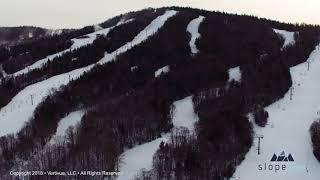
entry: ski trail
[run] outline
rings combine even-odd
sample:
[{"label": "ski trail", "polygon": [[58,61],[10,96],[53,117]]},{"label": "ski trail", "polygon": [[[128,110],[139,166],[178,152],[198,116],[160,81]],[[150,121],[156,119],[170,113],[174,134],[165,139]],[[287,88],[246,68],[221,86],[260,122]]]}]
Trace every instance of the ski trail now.
[{"label": "ski trail", "polygon": [[195,123],[199,120],[198,116],[194,111],[194,106],[192,100],[192,96],[190,96],[178,101],[177,101],[173,103],[175,108],[174,114],[172,122],[173,122],[174,127],[183,127],[187,128],[190,132],[194,132],[194,127]]},{"label": "ski trail", "polygon": [[113,26],[109,28],[101,29],[101,26],[98,30],[95,26],[95,32],[85,35],[82,36],[77,38],[73,38],[71,41],[73,42],[70,48],[64,50],[60,52],[50,55],[43,59],[39,60],[32,64],[28,66],[23,69],[9,75],[16,76],[18,76],[24,74],[25,74],[35,69],[37,69],[43,67],[47,62],[52,60],[57,57],[62,56],[64,53],[69,52],[88,45],[92,44],[98,35],[108,35],[109,32],[114,28],[121,25],[129,22],[133,20],[131,19],[127,21],[123,21],[119,22],[116,26]]},{"label": "ski trail", "polygon": [[99,64],[103,64],[108,62],[114,60],[116,56],[125,52],[135,46],[139,44],[148,39],[148,37],[154,35],[164,24],[168,19],[169,18],[177,14],[177,11],[172,10],[168,10],[162,15],[158,17],[154,20],[143,30],[136,36],[135,37],[132,41],[127,43],[110,54],[106,53],[105,52],[105,57],[101,59],[98,63]]},{"label": "ski trail", "polygon": [[[166,142],[170,140],[170,133],[166,133],[160,138],[156,139],[152,141],[135,147],[124,152],[120,157],[120,171],[123,175],[118,176],[118,180],[132,180],[138,175],[141,170],[145,170],[147,171],[152,169],[152,164],[153,156],[158,149],[161,142]],[[175,109],[172,120],[174,128],[184,127],[189,129],[190,133],[194,131],[194,123],[200,118],[195,114],[192,99],[192,95],[181,100],[177,101],[173,103]]]},{"label": "ski trail", "polygon": [[[311,124],[319,117],[320,98],[319,94],[320,90],[320,43],[310,55],[307,61],[289,69],[293,82],[292,89],[287,92],[283,98],[276,102],[265,108],[269,114],[268,124],[264,129],[255,125],[254,130],[256,136],[263,136],[261,143],[261,155],[257,155],[257,139],[255,138],[253,145],[247,154],[245,159],[237,168],[233,178],[244,180],[254,180],[258,179],[263,180],[319,180],[320,174],[320,162],[314,157],[309,130]],[[294,162],[272,162],[270,161],[275,153],[278,157],[283,150],[287,156],[290,152],[294,158]],[[278,164],[286,166],[286,170],[276,171],[273,167],[273,171],[264,170],[264,163],[275,165]],[[257,169],[259,164],[262,164],[262,170]],[[310,69],[308,72],[308,63],[310,63]],[[292,90],[292,101],[290,96]]]},{"label": "ski trail", "polygon": [[64,141],[67,134],[67,130],[71,127],[76,127],[76,125],[80,123],[82,118],[85,113],[85,111],[81,110],[77,111],[75,111],[70,113],[65,117],[63,118],[59,121],[57,129],[55,135],[53,135],[49,142],[47,143],[51,145],[57,143],[62,139]]},{"label": "ski trail", "polygon": [[[102,58],[101,60],[94,64],[65,73],[51,77],[43,81],[28,86],[21,91],[4,107],[0,111],[0,137],[6,135],[6,134],[17,133],[30,118],[32,118],[34,110],[53,90],[53,89],[57,89],[64,85],[66,85],[73,79],[77,79],[86,72],[91,70],[96,64],[103,64],[113,60],[116,56],[129,50],[134,46],[140,44],[158,31],[170,17],[174,16],[178,11],[168,10],[164,14],[160,16],[155,19],[130,42],[129,41],[130,46],[124,45],[114,52],[110,54],[106,53],[106,57]],[[145,33],[146,30],[151,33]]]},{"label": "ski trail", "polygon": [[189,43],[190,49],[191,49],[191,53],[194,54],[198,53],[200,51],[197,48],[195,43],[198,38],[200,38],[199,27],[201,23],[202,23],[205,18],[206,17],[200,16],[198,18],[194,19],[191,21],[190,22],[187,27],[187,33],[188,31],[191,35],[191,39]]},{"label": "ski trail", "polygon": [[295,40],[294,36],[295,32],[290,32],[285,30],[273,29],[273,31],[277,34],[278,34],[283,37],[285,41],[284,42],[283,47],[282,45],[282,49],[288,46],[294,45],[295,44]]}]

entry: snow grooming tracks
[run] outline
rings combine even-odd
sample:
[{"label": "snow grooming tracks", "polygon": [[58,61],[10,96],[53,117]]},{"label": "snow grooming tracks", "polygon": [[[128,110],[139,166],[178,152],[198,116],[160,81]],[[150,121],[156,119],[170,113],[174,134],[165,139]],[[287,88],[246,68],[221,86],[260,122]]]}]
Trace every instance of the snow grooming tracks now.
[{"label": "snow grooming tracks", "polygon": [[26,67],[23,69],[12,74],[14,76],[16,76],[24,74],[29,72],[35,69],[41,68],[43,66],[49,61],[55,58],[63,55],[64,53],[75,50],[81,47],[92,44],[98,35],[106,35],[115,27],[129,22],[133,20],[131,19],[130,19],[126,21],[121,21],[115,26],[109,27],[111,28],[101,29],[96,31],[92,33],[85,35],[84,35],[81,37],[76,38],[72,39],[73,44],[72,44],[70,48],[67,49],[52,55],[47,56],[47,57],[36,62],[31,65]]},{"label": "snow grooming tracks", "polygon": [[296,44],[295,43],[294,32],[291,32],[283,30],[273,29],[276,34],[278,34],[284,38],[284,43],[282,47],[282,49],[288,46]]},{"label": "snow grooming tracks", "polygon": [[188,31],[191,35],[191,39],[189,43],[190,49],[191,49],[191,53],[194,54],[198,53],[200,51],[197,48],[195,43],[198,38],[200,38],[201,35],[200,34],[198,31],[199,29],[199,27],[201,23],[205,18],[206,17],[200,16],[198,18],[194,19],[191,21],[190,22],[187,27],[187,33]]},{"label": "snow grooming tracks", "polygon": [[134,46],[140,44],[158,31],[170,17],[174,16],[178,12],[173,10],[167,10],[164,14],[160,16],[155,19],[130,42],[120,48],[114,52],[110,54],[106,53],[106,57],[102,58],[98,63],[94,64],[65,73],[58,75],[52,77],[45,80],[26,87],[21,91],[4,107],[0,111],[0,137],[6,135],[6,134],[17,133],[32,116],[34,111],[39,104],[51,93],[53,89],[57,89],[63,85],[67,85],[72,79],[78,78],[86,72],[91,70],[96,64],[103,64],[113,60],[116,56],[129,50]]},{"label": "snow grooming tracks", "polygon": [[[320,90],[320,43],[309,57],[307,61],[296,66],[290,68],[291,75],[293,84],[292,89],[287,92],[283,98],[267,107],[266,108],[269,114],[268,124],[264,129],[255,125],[254,130],[256,135],[263,135],[261,142],[261,154],[257,156],[257,144],[252,146],[246,156],[245,160],[238,166],[234,175],[234,179],[249,180],[254,180],[258,179],[263,180],[319,180],[320,174],[320,164],[313,154],[313,149],[310,136],[309,129],[311,125],[319,116],[318,112],[320,104],[320,98],[319,94]],[[294,162],[271,162],[274,152],[278,157],[282,151],[287,155],[292,154]],[[279,170],[275,173],[275,166],[272,171],[264,168],[264,163],[271,164],[275,164],[286,165],[286,170]],[[307,70],[307,63],[310,63],[310,71]],[[262,164],[262,170],[257,169],[259,164]],[[292,90],[292,100],[289,99]]]},{"label": "snow grooming tracks", "polygon": [[[152,141],[135,147],[124,152],[120,157],[120,172],[123,174],[119,176],[117,180],[132,180],[138,175],[141,170],[145,170],[147,171],[152,169],[152,164],[153,156],[158,149],[161,142],[168,142],[170,139],[170,133],[166,133],[160,138],[156,139]],[[174,128],[184,127],[188,129],[192,134],[194,131],[194,124],[198,121],[198,117],[195,113],[192,99],[192,95],[181,100],[174,102],[173,104],[175,108],[172,120]]]}]

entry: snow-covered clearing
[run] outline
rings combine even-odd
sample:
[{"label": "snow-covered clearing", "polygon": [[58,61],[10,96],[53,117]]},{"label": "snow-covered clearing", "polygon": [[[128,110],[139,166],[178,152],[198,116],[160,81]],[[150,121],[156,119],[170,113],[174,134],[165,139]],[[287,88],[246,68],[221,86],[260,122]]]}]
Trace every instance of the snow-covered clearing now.
[{"label": "snow-covered clearing", "polygon": [[169,65],[164,67],[163,67],[159,69],[156,71],[155,72],[155,76],[156,78],[162,74],[168,73],[170,70],[170,66]]},{"label": "snow-covered clearing", "polygon": [[80,122],[82,118],[85,113],[85,111],[79,110],[80,111],[76,111],[69,114],[65,117],[59,121],[57,129],[55,134],[51,139],[49,142],[49,144],[53,144],[60,141],[59,140],[62,138],[63,140],[67,134],[67,130],[72,127],[76,127]]},{"label": "snow-covered clearing", "polygon": [[[164,14],[160,16],[155,19],[130,42],[120,48],[114,52],[110,54],[106,53],[106,57],[102,58],[98,63],[94,64],[65,73],[58,75],[52,77],[45,80],[26,87],[26,88],[21,91],[4,107],[0,111],[0,137],[6,135],[6,134],[17,133],[32,116],[35,109],[45,98],[45,97],[49,95],[53,89],[57,89],[63,85],[67,85],[71,80],[79,77],[85,72],[89,71],[97,64],[103,64],[115,59],[116,56],[129,50],[134,46],[140,44],[158,31],[170,17],[174,16],[178,11],[168,10]],[[145,33],[146,29],[149,33]]]},{"label": "snow-covered clearing", "polygon": [[232,68],[228,70],[229,78],[228,82],[229,80],[229,82],[233,80],[238,82],[242,81],[241,80],[242,75],[241,77],[241,71],[239,65],[238,67]]},{"label": "snow-covered clearing", "polygon": [[12,74],[14,76],[16,76],[27,73],[35,69],[41,68],[43,66],[49,61],[53,60],[55,58],[63,55],[64,53],[69,52],[84,46],[92,44],[95,39],[96,39],[98,35],[107,35],[110,31],[112,29],[117,26],[119,26],[128,22],[129,21],[121,21],[115,26],[113,26],[109,28],[101,29],[101,26],[99,29],[101,30],[98,30],[95,26],[95,32],[86,35],[80,36],[82,37],[75,38],[71,40],[73,42],[70,48],[64,50],[60,52],[50,55],[43,59],[39,60],[31,65],[26,67],[23,69]]},{"label": "snow-covered clearing", "polygon": [[[291,68],[290,71],[293,83],[292,89],[287,92],[283,98],[276,102],[265,108],[269,114],[268,124],[264,129],[255,125],[254,130],[256,136],[263,136],[261,143],[261,155],[257,155],[257,138],[255,138],[254,143],[250,150],[247,154],[245,159],[237,169],[234,175],[234,179],[249,180],[300,180],[320,180],[320,164],[314,156],[309,131],[311,124],[319,117],[320,98],[319,94],[320,90],[320,43],[311,54],[307,62],[303,63]],[[274,152],[278,157],[283,150],[287,156],[290,152],[294,158],[294,162],[270,162]],[[279,164],[286,166],[286,170],[278,170],[276,173],[274,165],[273,170],[264,170],[264,163],[275,165]],[[262,170],[257,169],[259,164],[262,164]],[[307,70],[308,62],[310,63],[310,71]],[[292,90],[292,100],[289,99]],[[267,169],[269,168],[267,164]]]},{"label": "snow-covered clearing", "polygon": [[187,128],[190,132],[193,132],[195,123],[199,120],[198,116],[194,111],[194,106],[192,100],[192,95],[181,100],[174,102],[173,104],[175,108],[174,113],[173,119],[172,119],[174,127],[183,127]]},{"label": "snow-covered clearing", "polygon": [[188,31],[191,35],[191,39],[189,43],[189,44],[192,54],[194,54],[198,53],[199,50],[197,48],[195,43],[198,38],[200,38],[199,27],[201,23],[202,23],[205,18],[206,17],[200,16],[198,18],[194,19],[188,24],[187,29],[187,33]]},{"label": "snow-covered clearing", "polygon": [[[152,169],[152,164],[153,156],[158,149],[161,142],[167,142],[170,138],[170,133],[162,135],[162,137],[155,140],[135,147],[126,151],[120,156],[121,160],[120,171],[123,174],[118,177],[118,180],[129,180],[133,179],[143,170],[147,171]],[[174,128],[184,127],[189,129],[192,133],[194,129],[194,123],[198,120],[198,116],[195,114],[191,95],[181,100],[177,101],[173,103],[175,109],[172,120]]]},{"label": "snow-covered clearing", "polygon": [[285,30],[273,29],[275,33],[276,33],[283,37],[284,39],[285,40],[282,48],[284,48],[288,46],[293,45],[295,44],[295,40],[294,36],[295,32],[290,32]]}]

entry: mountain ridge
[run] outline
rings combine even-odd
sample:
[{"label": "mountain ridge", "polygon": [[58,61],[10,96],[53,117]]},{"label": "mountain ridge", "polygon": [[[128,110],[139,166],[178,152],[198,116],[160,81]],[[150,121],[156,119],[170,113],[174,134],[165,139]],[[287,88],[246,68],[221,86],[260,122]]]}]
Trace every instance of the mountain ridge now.
[{"label": "mountain ridge", "polygon": [[[284,24],[248,16],[231,15],[188,8],[169,7],[156,9],[148,9],[118,16],[100,24],[101,28],[90,27],[67,34],[58,35],[56,39],[44,40],[17,48],[11,55],[1,54],[5,74],[0,83],[0,121],[1,127],[0,148],[0,174],[9,179],[8,171],[19,169],[65,170],[71,168],[78,170],[84,169],[118,171],[121,166],[121,156],[126,150],[150,142],[156,141],[152,162],[153,166],[143,173],[135,172],[132,177],[137,176],[141,179],[166,177],[170,179],[188,178],[195,179],[219,179],[230,178],[249,150],[253,141],[252,123],[248,119],[247,114],[251,112],[257,113],[266,106],[284,97],[292,84],[289,68],[305,61],[318,42],[320,29],[316,26]],[[194,125],[195,133],[176,125],[174,104],[188,96],[195,113],[185,112],[199,116]],[[86,110],[78,125],[66,133],[66,140],[50,146],[48,142],[53,137],[61,119],[67,118],[69,113]],[[196,31],[188,31],[188,25],[201,16],[204,17],[196,28],[200,36],[191,43]],[[286,43],[287,39],[275,31],[276,28],[293,32],[295,43]],[[159,140],[164,132],[171,134],[170,140],[166,143]],[[32,45],[39,44],[39,48],[26,53]],[[27,63],[23,63],[27,54],[32,54]],[[41,42],[52,42],[48,47],[42,46]],[[10,132],[10,125],[19,127]],[[48,52],[57,53],[48,58]],[[43,51],[44,55],[31,52]],[[71,48],[75,43],[79,43],[76,48]],[[25,54],[20,57],[21,51]]]}]

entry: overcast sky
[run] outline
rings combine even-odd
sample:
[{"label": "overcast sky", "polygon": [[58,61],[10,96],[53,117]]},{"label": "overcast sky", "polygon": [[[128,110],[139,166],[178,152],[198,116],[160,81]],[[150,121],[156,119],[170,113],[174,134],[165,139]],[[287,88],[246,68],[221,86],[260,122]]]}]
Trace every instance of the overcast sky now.
[{"label": "overcast sky", "polygon": [[52,28],[75,28],[98,23],[103,21],[111,17],[128,11],[137,10],[148,7],[155,7],[176,5],[183,6],[187,6],[211,10],[215,10],[240,14],[248,14],[286,22],[302,22],[320,25],[320,0],[0,0],[0,26],[8,26],[31,25]]}]

